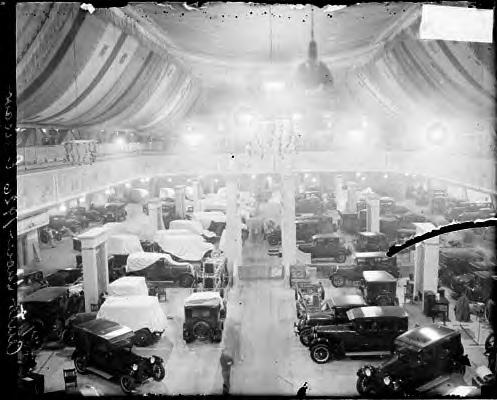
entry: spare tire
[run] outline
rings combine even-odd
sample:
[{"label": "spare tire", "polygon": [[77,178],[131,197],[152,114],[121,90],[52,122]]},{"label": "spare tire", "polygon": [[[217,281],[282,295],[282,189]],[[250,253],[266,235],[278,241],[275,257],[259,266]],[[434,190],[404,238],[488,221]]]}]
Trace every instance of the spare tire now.
[{"label": "spare tire", "polygon": [[211,329],[208,323],[204,321],[199,321],[195,322],[192,328],[192,334],[195,339],[200,340],[206,340],[210,338],[211,336]]}]

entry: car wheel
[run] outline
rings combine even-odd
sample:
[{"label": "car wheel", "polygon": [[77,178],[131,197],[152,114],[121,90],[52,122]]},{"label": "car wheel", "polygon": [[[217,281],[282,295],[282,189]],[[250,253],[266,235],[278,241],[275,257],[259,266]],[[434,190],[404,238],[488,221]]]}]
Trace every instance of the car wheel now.
[{"label": "car wheel", "polygon": [[376,300],[377,305],[382,307],[390,305],[391,302],[390,301],[387,297],[383,296],[381,296]]},{"label": "car wheel", "polygon": [[192,286],[194,281],[194,278],[190,275],[184,275],[180,278],[179,282],[181,287],[187,288]]},{"label": "car wheel", "polygon": [[299,336],[300,340],[301,343],[306,347],[308,347],[310,344],[312,332],[311,329],[305,329],[301,331]]},{"label": "car wheel", "polygon": [[193,325],[192,330],[192,334],[195,339],[200,340],[207,340],[211,335],[211,329],[208,323],[204,321],[198,321]]},{"label": "car wheel", "polygon": [[369,378],[366,376],[360,376],[357,381],[356,386],[357,392],[361,395],[370,395],[371,389],[370,390]]},{"label": "car wheel", "polygon": [[346,260],[346,255],[344,254],[340,254],[336,256],[335,259],[338,263],[344,263]]},{"label": "car wheel", "polygon": [[491,353],[494,351],[495,347],[495,335],[496,334],[492,333],[486,338],[484,347],[486,353]]},{"label": "car wheel", "polygon": [[161,364],[155,364],[152,369],[153,379],[156,381],[161,381],[164,379],[165,375],[165,369],[163,365]]},{"label": "car wheel", "polygon": [[331,282],[334,287],[343,287],[345,283],[345,280],[343,276],[336,274],[331,277]]},{"label": "car wheel", "polygon": [[132,393],[135,388],[135,382],[134,378],[128,375],[122,375],[120,379],[120,384],[123,391],[123,392],[127,394]]},{"label": "car wheel", "polygon": [[222,332],[223,331],[219,330],[213,334],[212,338],[212,342],[217,343],[221,342],[222,338]]},{"label": "car wheel", "polygon": [[42,342],[41,334],[38,330],[35,327],[31,333],[29,341],[31,346],[33,349],[37,349],[41,347],[43,340]]},{"label": "car wheel", "polygon": [[86,374],[87,372],[87,366],[88,362],[87,361],[87,357],[83,355],[79,355],[74,359],[74,363],[76,371],[81,374]]},{"label": "car wheel", "polygon": [[331,360],[332,356],[331,352],[327,345],[323,344],[319,344],[314,346],[310,349],[311,357],[313,361],[319,364],[323,364],[328,362]]},{"label": "car wheel", "polygon": [[72,330],[65,328],[67,329],[64,329],[61,335],[61,340],[65,345],[72,346],[74,345],[74,332],[72,332]]}]

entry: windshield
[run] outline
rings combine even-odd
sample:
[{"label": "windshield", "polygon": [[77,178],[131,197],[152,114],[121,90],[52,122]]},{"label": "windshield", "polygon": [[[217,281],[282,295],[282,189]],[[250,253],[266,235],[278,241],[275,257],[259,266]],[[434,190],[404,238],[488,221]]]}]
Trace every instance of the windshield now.
[{"label": "windshield", "polygon": [[417,355],[419,351],[419,349],[413,346],[401,341],[395,341],[395,345],[394,352],[395,355],[399,356],[399,358],[411,357]]}]

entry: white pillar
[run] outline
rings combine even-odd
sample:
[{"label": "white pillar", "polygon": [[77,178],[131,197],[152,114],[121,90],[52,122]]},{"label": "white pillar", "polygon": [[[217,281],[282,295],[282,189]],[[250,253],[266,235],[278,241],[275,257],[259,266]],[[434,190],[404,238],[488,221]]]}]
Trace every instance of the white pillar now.
[{"label": "white pillar", "polygon": [[151,230],[154,234],[157,230],[161,230],[165,229],[162,217],[162,208],[160,200],[158,198],[154,198],[149,200],[148,207],[149,212],[148,217],[150,222]]},{"label": "white pillar", "polygon": [[238,187],[236,177],[233,175],[228,175],[226,180],[227,198],[226,248],[226,254],[228,261],[228,266],[232,272],[233,280],[233,284],[236,284],[238,277],[238,267],[241,263],[242,260],[241,255],[242,250],[241,229],[241,223],[237,205]]},{"label": "white pillar", "polygon": [[358,200],[357,191],[357,184],[354,182],[348,182],[347,185],[347,196],[346,209],[348,213],[353,213],[357,212],[357,198]]},{"label": "white pillar", "polygon": [[184,185],[179,185],[175,187],[175,209],[176,217],[183,219],[185,218],[186,212],[185,192],[186,188]]},{"label": "white pillar", "polygon": [[200,192],[200,184],[197,180],[192,182],[193,196],[193,206],[194,212],[198,212],[201,211],[200,200],[201,193]]},{"label": "white pillar", "polygon": [[378,199],[367,200],[367,231],[372,232],[379,232],[380,230],[379,222],[380,218],[380,207]]},{"label": "white pillar", "polygon": [[99,296],[103,293],[107,291],[109,281],[108,274],[107,235],[107,231],[101,227],[96,227],[78,236],[81,241],[83,270],[83,286],[85,301],[85,308],[86,312],[91,312],[91,304],[97,304],[99,301]]},{"label": "white pillar", "polygon": [[346,202],[344,198],[343,181],[343,177],[340,175],[336,175],[335,178],[335,199],[337,203],[337,209],[342,212],[346,212]]},{"label": "white pillar", "polygon": [[[425,291],[432,291],[437,294],[438,282],[439,256],[439,236],[437,236],[416,244],[416,250],[414,256],[414,286],[416,293],[420,293],[423,295]],[[420,235],[435,229],[435,226],[431,223],[415,223],[416,229],[416,235]]]},{"label": "white pillar", "polygon": [[282,214],[282,258],[283,266],[285,269],[285,277],[288,277],[290,273],[290,267],[296,264],[296,237],[295,214],[295,179],[293,175],[287,174],[282,174],[281,178],[282,186],[281,184]]}]

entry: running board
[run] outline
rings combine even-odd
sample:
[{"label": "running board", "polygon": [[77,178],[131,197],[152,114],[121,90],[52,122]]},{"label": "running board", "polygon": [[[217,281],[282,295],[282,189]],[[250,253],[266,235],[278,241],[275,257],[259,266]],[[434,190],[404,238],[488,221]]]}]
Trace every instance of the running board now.
[{"label": "running board", "polygon": [[344,354],[348,357],[355,356],[382,356],[391,355],[391,353],[387,351],[372,351],[368,352],[348,352]]},{"label": "running board", "polygon": [[420,392],[424,392],[434,388],[435,387],[440,385],[450,379],[450,376],[444,375],[441,376],[417,388],[416,390]]},{"label": "running board", "polygon": [[112,378],[114,376],[94,367],[87,367],[87,370],[108,380]]}]

